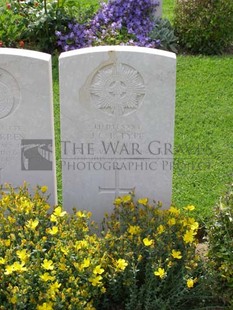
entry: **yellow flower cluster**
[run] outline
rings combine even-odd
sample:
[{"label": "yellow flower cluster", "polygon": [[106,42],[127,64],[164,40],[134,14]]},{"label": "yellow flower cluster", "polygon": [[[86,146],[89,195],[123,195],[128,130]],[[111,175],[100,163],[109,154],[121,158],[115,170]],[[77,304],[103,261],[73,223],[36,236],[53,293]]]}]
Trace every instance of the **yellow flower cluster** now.
[{"label": "yellow flower cluster", "polygon": [[130,269],[132,273],[132,278],[138,265],[144,265],[143,270],[147,270],[147,265],[149,264],[152,272],[156,278],[165,281],[172,272],[180,271],[182,284],[190,289],[197,282],[197,278],[193,276],[199,263],[198,257],[194,254],[197,241],[196,236],[199,226],[195,219],[188,215],[196,208],[190,204],[182,210],[172,206],[167,210],[160,210],[161,202],[156,206],[150,205],[147,198],[138,199],[136,204],[133,201],[133,196],[128,196],[118,197],[114,202],[117,207],[107,224],[106,240],[109,242],[109,246],[114,253],[120,252],[129,253],[124,257],[129,257],[127,268],[127,276],[126,283],[133,284],[130,280]]},{"label": "yellow flower cluster", "polygon": [[[159,286],[161,282],[170,285],[171,274],[181,269],[183,285],[190,289],[194,287],[197,280],[195,273],[198,263],[195,253],[196,237],[198,225],[194,218],[185,215],[178,209],[173,206],[168,210],[160,210],[160,206],[150,205],[147,198],[140,198],[135,204],[133,195],[126,195],[115,200],[115,212],[110,216],[106,218],[104,231],[101,237],[93,233],[91,229],[91,213],[83,211],[76,211],[71,216],[58,205],[48,212],[49,206],[43,194],[48,190],[46,186],[39,187],[33,196],[24,185],[16,194],[13,190],[8,194],[3,193],[0,202],[0,272],[1,276],[0,291],[0,298],[6,300],[6,309],[17,309],[18,306],[30,302],[29,308],[38,310],[62,308],[91,310],[95,310],[95,300],[108,293],[107,288],[114,292],[114,287],[118,281],[122,281],[122,287],[133,287],[135,280],[138,286],[148,280],[143,279],[144,271],[152,276],[152,285]],[[194,207],[188,205],[186,212],[191,212]],[[140,280],[136,277],[140,273]]]},{"label": "yellow flower cluster", "polygon": [[[7,300],[7,309],[16,308],[20,305],[25,304],[30,300],[29,308],[38,310],[59,308],[68,309],[74,309],[95,310],[94,301],[96,297],[106,293],[105,285],[110,273],[114,277],[125,270],[128,263],[124,258],[118,258],[114,259],[105,253],[104,240],[88,230],[91,226],[90,217],[90,212],[78,211],[71,216],[59,206],[54,207],[53,211],[48,213],[48,204],[43,194],[48,190],[46,186],[39,187],[33,196],[28,191],[25,185],[18,193],[12,191],[8,194],[3,194],[0,200],[0,272],[1,276],[0,291],[0,300]],[[122,201],[128,201],[127,196]]]}]

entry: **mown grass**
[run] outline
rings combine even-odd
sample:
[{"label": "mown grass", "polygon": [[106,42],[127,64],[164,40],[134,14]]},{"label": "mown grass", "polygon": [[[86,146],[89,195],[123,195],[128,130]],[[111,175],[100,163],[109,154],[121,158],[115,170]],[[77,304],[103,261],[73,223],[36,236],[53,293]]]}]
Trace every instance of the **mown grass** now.
[{"label": "mown grass", "polygon": [[175,158],[173,184],[173,200],[176,205],[181,206],[188,204],[193,204],[197,206],[197,215],[202,218],[210,217],[212,208],[233,177],[232,165],[233,157],[233,138],[232,134],[233,112],[232,100],[233,96],[233,56],[211,57],[178,56],[177,63],[177,81],[176,104],[175,135]]},{"label": "mown grass", "polygon": [[169,19],[171,22],[172,24],[173,20],[173,14],[175,3],[176,0],[162,0],[163,4],[162,13],[162,17],[165,18]]}]

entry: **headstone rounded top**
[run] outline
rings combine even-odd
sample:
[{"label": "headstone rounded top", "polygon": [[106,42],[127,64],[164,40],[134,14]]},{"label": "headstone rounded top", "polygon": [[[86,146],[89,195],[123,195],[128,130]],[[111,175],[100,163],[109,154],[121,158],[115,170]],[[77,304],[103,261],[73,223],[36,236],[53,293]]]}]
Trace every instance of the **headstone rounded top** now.
[{"label": "headstone rounded top", "polygon": [[51,59],[51,55],[47,53],[32,50],[13,48],[7,48],[3,47],[5,48],[0,48],[0,55],[6,55],[7,57],[11,56],[15,56],[32,58],[36,58],[37,60],[50,61]]},{"label": "headstone rounded top", "polygon": [[64,58],[75,57],[78,55],[98,53],[104,53],[102,52],[112,53],[116,52],[125,53],[130,53],[134,52],[135,53],[139,53],[147,55],[153,55],[166,57],[176,59],[176,54],[172,52],[163,50],[145,47],[131,46],[125,46],[115,45],[113,46],[108,45],[104,46],[99,46],[83,48],[69,51],[61,53],[59,57],[60,60]]}]

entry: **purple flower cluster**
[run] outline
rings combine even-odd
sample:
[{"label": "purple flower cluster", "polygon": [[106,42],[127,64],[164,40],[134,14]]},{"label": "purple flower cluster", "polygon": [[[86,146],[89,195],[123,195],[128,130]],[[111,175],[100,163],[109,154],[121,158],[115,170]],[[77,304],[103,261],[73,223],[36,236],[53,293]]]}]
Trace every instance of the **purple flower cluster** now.
[{"label": "purple flower cluster", "polygon": [[153,16],[159,3],[158,0],[110,0],[106,3],[102,3],[98,11],[89,22],[84,24],[72,23],[68,24],[68,31],[65,35],[58,31],[56,33],[58,40],[58,45],[65,51],[97,45],[110,44],[118,44],[133,45],[149,47],[159,47],[159,40],[152,40],[149,36],[149,34],[152,30],[154,26]]}]

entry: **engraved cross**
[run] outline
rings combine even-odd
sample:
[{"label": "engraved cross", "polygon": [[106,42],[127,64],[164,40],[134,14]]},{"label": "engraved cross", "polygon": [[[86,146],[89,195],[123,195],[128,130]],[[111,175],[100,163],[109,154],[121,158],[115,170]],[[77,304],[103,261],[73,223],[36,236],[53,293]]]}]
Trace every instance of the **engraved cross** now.
[{"label": "engraved cross", "polygon": [[99,192],[100,194],[109,193],[115,194],[115,197],[117,197],[121,194],[126,194],[130,192],[135,191],[135,187],[128,188],[120,187],[120,181],[119,174],[119,170],[115,170],[115,186],[113,187],[100,187],[99,185]]}]

